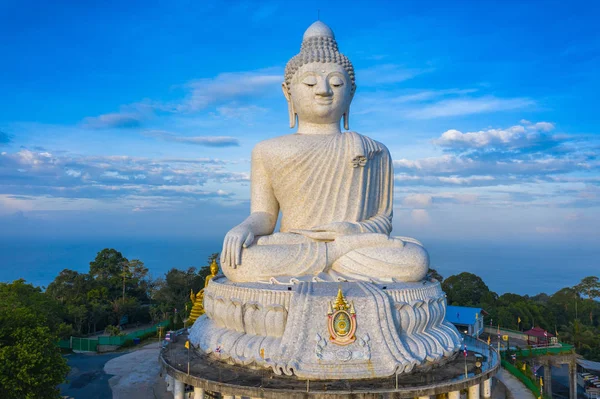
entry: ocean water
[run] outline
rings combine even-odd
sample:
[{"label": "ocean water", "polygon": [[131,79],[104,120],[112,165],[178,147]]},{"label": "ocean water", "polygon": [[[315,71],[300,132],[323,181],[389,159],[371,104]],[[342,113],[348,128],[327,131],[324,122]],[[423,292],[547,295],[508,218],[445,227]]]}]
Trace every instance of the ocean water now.
[{"label": "ocean water", "polygon": [[[425,244],[430,253],[431,265],[445,277],[465,271],[479,275],[490,288],[500,294],[507,292],[533,295],[543,292],[550,294],[564,287],[576,285],[583,277],[600,274],[600,248],[594,244],[538,243],[514,242],[503,244],[489,242],[426,240]],[[144,262],[153,277],[160,277],[173,267],[183,269],[192,266],[197,267],[204,266],[209,255],[221,250],[221,238],[210,239],[174,238],[169,237],[136,239],[122,238],[65,238],[45,239],[3,238],[0,242],[0,281],[6,282],[22,278],[35,285],[47,286],[61,270],[67,268],[82,272],[89,271],[89,264],[103,248],[114,248],[130,259],[138,258]]]},{"label": "ocean water", "polygon": [[88,238],[84,239],[72,238],[47,239],[36,238],[32,239],[4,239],[0,241],[0,281],[11,281],[22,278],[37,286],[46,286],[65,268],[84,273],[89,272],[89,263],[94,260],[98,252],[105,248],[113,248],[119,251],[129,259],[138,259],[142,260],[153,278],[164,276],[166,272],[172,268],[185,269],[192,266],[197,268],[206,265],[208,256],[215,252],[220,252],[221,246],[220,240],[183,240],[170,238],[162,239]]}]

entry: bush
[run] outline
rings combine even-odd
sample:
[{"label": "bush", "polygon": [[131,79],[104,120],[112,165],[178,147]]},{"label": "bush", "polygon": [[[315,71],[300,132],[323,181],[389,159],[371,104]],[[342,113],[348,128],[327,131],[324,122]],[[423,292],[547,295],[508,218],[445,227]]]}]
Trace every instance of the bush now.
[{"label": "bush", "polygon": [[123,335],[123,334],[118,326],[111,325],[107,325],[105,329],[105,333],[109,334],[111,336],[119,336]]}]

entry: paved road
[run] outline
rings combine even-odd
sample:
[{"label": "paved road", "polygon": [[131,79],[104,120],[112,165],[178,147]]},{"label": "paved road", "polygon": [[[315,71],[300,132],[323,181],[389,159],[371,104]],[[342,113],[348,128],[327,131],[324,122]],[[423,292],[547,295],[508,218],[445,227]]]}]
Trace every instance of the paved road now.
[{"label": "paved road", "polygon": [[69,398],[82,399],[105,399],[113,397],[108,381],[112,376],[105,373],[104,368],[105,364],[110,360],[119,356],[124,355],[122,353],[98,354],[71,354],[66,356],[71,370],[67,378],[67,382],[59,386],[61,395]]},{"label": "paved road", "polygon": [[498,379],[504,384],[506,388],[515,399],[535,399],[535,397],[532,393],[526,386],[504,369],[501,367],[496,377]]},{"label": "paved road", "polygon": [[174,396],[166,391],[166,385],[164,379],[159,377],[161,367],[158,360],[159,351],[158,344],[155,342],[144,346],[117,358],[108,361],[104,367],[104,371],[111,375],[109,383],[112,390],[112,399],[145,399],[154,398],[156,399],[171,398]]}]

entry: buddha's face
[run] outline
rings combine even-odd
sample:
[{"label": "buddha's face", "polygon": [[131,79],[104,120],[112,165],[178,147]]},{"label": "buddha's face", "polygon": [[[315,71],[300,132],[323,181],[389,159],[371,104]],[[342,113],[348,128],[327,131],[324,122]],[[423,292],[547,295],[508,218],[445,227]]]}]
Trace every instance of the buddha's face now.
[{"label": "buddha's face", "polygon": [[287,99],[293,103],[294,109],[300,121],[322,124],[326,124],[339,122],[342,116],[348,109],[353,97],[351,81],[347,73],[343,67],[334,63],[321,63],[316,62],[303,65],[298,69],[293,78],[289,90],[289,99],[285,84],[283,89]]}]

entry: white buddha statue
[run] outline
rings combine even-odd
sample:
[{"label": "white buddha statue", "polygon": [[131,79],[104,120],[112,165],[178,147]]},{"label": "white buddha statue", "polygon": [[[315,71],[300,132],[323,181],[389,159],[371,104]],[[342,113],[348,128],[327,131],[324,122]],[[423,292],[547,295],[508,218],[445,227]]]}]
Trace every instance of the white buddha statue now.
[{"label": "white buddha statue", "polygon": [[[340,132],[340,122],[343,117],[344,129],[348,129],[349,109],[356,87],[353,67],[347,57],[339,52],[332,30],[321,22],[316,22],[305,32],[300,52],[287,63],[282,89],[289,106],[290,128],[297,126],[297,133],[259,142],[252,152],[251,177],[251,214],[247,219],[229,231],[225,237],[221,257],[222,270],[229,280],[235,282],[265,282],[288,283],[296,281],[339,281],[408,282],[423,280],[428,270],[428,253],[417,240],[403,237],[391,237],[393,196],[393,165],[388,149],[381,143],[354,132]],[[281,216],[280,232],[274,232],[280,212]]]}]

